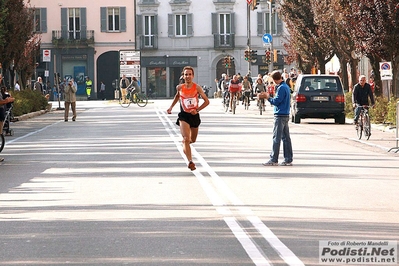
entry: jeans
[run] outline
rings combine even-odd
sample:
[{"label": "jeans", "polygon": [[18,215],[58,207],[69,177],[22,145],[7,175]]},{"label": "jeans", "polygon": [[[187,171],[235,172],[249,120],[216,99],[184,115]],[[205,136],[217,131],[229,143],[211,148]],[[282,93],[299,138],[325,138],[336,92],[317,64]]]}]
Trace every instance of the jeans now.
[{"label": "jeans", "polygon": [[291,163],[293,160],[293,156],[292,145],[290,137],[288,122],[289,122],[289,116],[274,116],[273,140],[272,151],[270,155],[271,161],[277,163],[279,155],[281,140],[283,143],[283,150],[285,162]]},{"label": "jeans", "polygon": [[363,108],[363,106],[359,105],[357,105],[355,109],[355,114],[354,121],[357,122],[360,115],[361,111]]}]

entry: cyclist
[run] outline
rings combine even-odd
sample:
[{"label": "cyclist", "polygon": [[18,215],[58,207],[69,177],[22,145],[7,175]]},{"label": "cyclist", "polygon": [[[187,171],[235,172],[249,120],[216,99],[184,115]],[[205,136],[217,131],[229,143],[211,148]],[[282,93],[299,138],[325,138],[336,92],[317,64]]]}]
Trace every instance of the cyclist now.
[{"label": "cyclist", "polygon": [[[266,87],[263,81],[263,78],[260,77],[259,76],[254,85],[254,90],[256,94],[259,94],[266,91]],[[263,106],[263,110],[265,110],[265,102],[263,98],[259,99],[258,100],[258,107],[261,103]]]},{"label": "cyclist", "polygon": [[231,80],[229,85],[230,101],[230,110],[228,111],[232,112],[232,105],[234,96],[237,95],[237,99],[238,99],[241,89],[242,86],[239,80],[239,76],[237,75],[233,75],[233,79]]},{"label": "cyclist", "polygon": [[374,96],[372,90],[370,86],[370,84],[366,83],[366,76],[364,75],[360,75],[359,78],[359,83],[354,86],[352,94],[352,100],[353,106],[355,109],[354,124],[357,125],[359,116],[361,111],[363,108],[363,106],[368,106],[369,104],[369,97],[371,102],[371,106],[374,106],[375,102]]},{"label": "cyclist", "polygon": [[[171,114],[173,107],[180,100],[180,112],[176,124],[180,126],[180,131],[183,138],[183,151],[188,161],[188,168],[192,171],[197,168],[192,160],[192,156],[190,144],[196,141],[198,134],[199,126],[201,122],[200,118],[199,111],[205,108],[209,104],[209,100],[202,89],[202,87],[193,82],[194,74],[194,70],[190,65],[183,68],[184,82],[185,83],[177,85],[176,89],[177,91],[171,106],[167,109],[167,113]],[[199,106],[199,94],[204,102]]]},{"label": "cyclist", "polygon": [[248,100],[248,105],[250,105],[250,97],[252,89],[250,81],[248,80],[248,76],[244,76],[244,78],[242,84],[243,91],[242,104],[244,104],[245,98],[246,96]]}]

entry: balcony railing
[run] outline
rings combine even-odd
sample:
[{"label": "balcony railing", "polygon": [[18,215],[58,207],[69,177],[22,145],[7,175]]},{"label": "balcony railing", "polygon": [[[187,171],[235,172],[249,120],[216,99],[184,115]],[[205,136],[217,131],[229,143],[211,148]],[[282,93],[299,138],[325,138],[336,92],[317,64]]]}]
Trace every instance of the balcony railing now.
[{"label": "balcony railing", "polygon": [[52,32],[52,43],[56,46],[67,46],[71,45],[86,46],[93,44],[94,44],[94,30],[80,31],[69,31],[59,30],[55,30],[53,31]]},{"label": "balcony railing", "polygon": [[231,34],[214,34],[214,48],[217,49],[231,49],[235,48],[235,34]]},{"label": "balcony railing", "polygon": [[158,35],[151,35],[147,36],[141,35],[140,38],[140,49],[143,50],[153,50],[158,49]]}]

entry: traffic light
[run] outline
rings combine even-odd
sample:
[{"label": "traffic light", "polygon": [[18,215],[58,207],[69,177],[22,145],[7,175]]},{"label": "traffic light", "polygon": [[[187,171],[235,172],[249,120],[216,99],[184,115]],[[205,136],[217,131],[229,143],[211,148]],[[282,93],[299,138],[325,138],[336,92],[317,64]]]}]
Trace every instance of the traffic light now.
[{"label": "traffic light", "polygon": [[279,50],[275,49],[273,51],[273,62],[277,63],[278,59],[278,51]]},{"label": "traffic light", "polygon": [[233,57],[229,57],[229,68],[232,68],[232,64],[234,63],[234,58]]},{"label": "traffic light", "polygon": [[270,49],[267,49],[265,52],[265,58],[266,64],[270,64],[271,62],[271,53]]},{"label": "traffic light", "polygon": [[246,49],[244,53],[244,57],[246,61],[250,61],[251,59],[251,54],[249,49]]},{"label": "traffic light", "polygon": [[258,0],[252,0],[252,4],[251,9],[253,10],[257,9],[257,8],[259,4]]},{"label": "traffic light", "polygon": [[254,60],[256,61],[257,55],[257,50],[252,50],[250,51],[251,57],[251,61]]},{"label": "traffic light", "polygon": [[224,62],[225,68],[228,68],[228,63],[229,57],[227,56],[224,57]]}]

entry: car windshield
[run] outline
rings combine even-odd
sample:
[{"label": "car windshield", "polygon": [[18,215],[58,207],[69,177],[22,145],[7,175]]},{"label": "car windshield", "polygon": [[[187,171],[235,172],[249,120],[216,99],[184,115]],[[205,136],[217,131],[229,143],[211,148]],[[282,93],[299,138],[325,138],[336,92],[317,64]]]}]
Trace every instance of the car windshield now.
[{"label": "car windshield", "polygon": [[303,83],[303,87],[305,91],[314,91],[318,90],[329,91],[337,91],[341,90],[339,83],[338,85],[338,80],[335,78],[311,77],[308,78],[304,78]]}]

